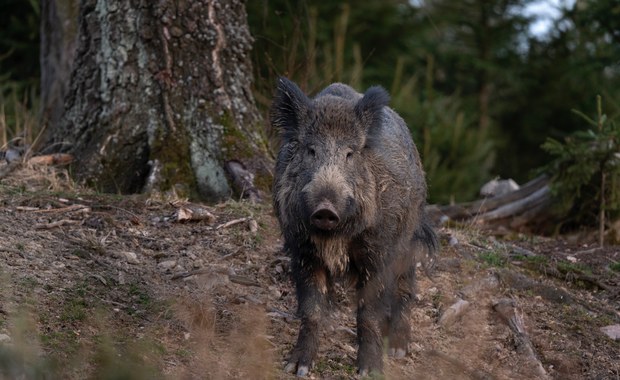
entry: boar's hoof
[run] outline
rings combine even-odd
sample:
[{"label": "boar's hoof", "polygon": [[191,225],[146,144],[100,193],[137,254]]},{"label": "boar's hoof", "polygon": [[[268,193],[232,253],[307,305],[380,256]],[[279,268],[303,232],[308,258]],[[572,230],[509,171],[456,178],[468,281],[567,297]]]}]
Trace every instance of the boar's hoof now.
[{"label": "boar's hoof", "polygon": [[388,351],[388,356],[398,359],[403,358],[406,356],[406,350],[401,348],[390,348]]},{"label": "boar's hoof", "polygon": [[300,365],[298,367],[297,363],[293,362],[290,362],[285,366],[284,371],[287,373],[293,373],[297,368],[296,376],[300,377],[304,377],[308,374],[309,370],[308,366]]},{"label": "boar's hoof", "polygon": [[316,209],[311,216],[311,223],[318,228],[324,230],[333,230],[339,223],[340,219],[337,213],[332,204],[324,202],[319,205]]},{"label": "boar's hoof", "polygon": [[301,377],[303,377],[307,375],[309,371],[308,367],[306,366],[299,366],[297,369],[297,371],[296,376]]},{"label": "boar's hoof", "polygon": [[384,378],[381,376],[382,372],[378,370],[370,370],[366,368],[362,369],[360,369],[362,368],[358,369],[358,374],[360,378],[370,377],[373,378]]}]

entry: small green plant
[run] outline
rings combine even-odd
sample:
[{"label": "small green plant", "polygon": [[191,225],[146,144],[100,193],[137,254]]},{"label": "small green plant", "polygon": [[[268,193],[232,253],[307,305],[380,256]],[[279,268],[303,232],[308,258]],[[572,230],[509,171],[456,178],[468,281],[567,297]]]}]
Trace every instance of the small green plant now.
[{"label": "small green plant", "polygon": [[39,336],[40,342],[42,346],[54,352],[62,351],[64,355],[73,355],[79,352],[80,346],[78,336],[72,331],[49,331],[51,332],[44,333]]},{"label": "small green plant", "polygon": [[175,351],[176,355],[182,360],[187,360],[191,358],[193,354],[194,353],[190,350],[185,348],[180,348]]},{"label": "small green plant", "polygon": [[502,267],[506,265],[506,260],[504,256],[500,252],[494,251],[484,252],[479,254],[478,257],[487,265],[491,267]]},{"label": "small green plant", "polygon": [[518,255],[514,256],[515,261],[516,260],[521,261],[528,264],[535,265],[544,265],[548,263],[548,258],[544,256],[537,255],[535,256],[531,256]]},{"label": "small green plant", "polygon": [[577,273],[592,274],[592,269],[586,265],[573,263],[566,261],[561,261],[557,263],[557,267],[560,272],[565,273]]},{"label": "small green plant", "polygon": [[610,265],[610,269],[613,271],[620,272],[620,262],[615,262]]},{"label": "small green plant", "polygon": [[27,276],[20,279],[19,282],[23,289],[32,290],[38,286],[39,284],[36,278],[31,276]]},{"label": "small green plant", "polygon": [[606,219],[618,217],[620,209],[620,150],[619,146],[620,138],[620,128],[603,113],[601,97],[598,95],[596,121],[579,111],[572,111],[584,119],[592,127],[584,131],[578,131],[565,138],[564,142],[549,138],[541,147],[555,158],[543,169],[552,175],[551,189],[560,214],[577,225],[594,225],[598,219],[599,231],[599,243],[602,247],[603,243]]},{"label": "small green plant", "polygon": [[322,359],[317,362],[314,369],[317,374],[321,374],[325,372],[334,372],[343,370],[351,375],[355,373],[356,370],[355,367],[347,363],[339,361],[338,359],[335,360],[331,358],[327,359]]},{"label": "small green plant", "polygon": [[60,320],[64,322],[73,323],[81,322],[85,320],[87,316],[88,306],[82,294],[76,291],[72,297],[66,302],[60,316]]},{"label": "small green plant", "polygon": [[138,304],[146,308],[152,305],[153,300],[147,292],[141,287],[137,283],[133,283],[129,285],[128,292]]}]

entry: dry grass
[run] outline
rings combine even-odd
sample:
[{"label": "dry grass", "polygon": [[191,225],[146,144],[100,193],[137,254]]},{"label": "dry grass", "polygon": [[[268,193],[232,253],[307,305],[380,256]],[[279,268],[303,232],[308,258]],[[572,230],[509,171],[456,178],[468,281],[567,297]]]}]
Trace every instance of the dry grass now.
[{"label": "dry grass", "polygon": [[15,91],[11,91],[6,98],[0,91],[0,151],[5,149],[9,143],[21,140],[25,143],[32,143],[35,138],[40,132],[41,128],[37,111],[38,107],[38,100],[31,95],[31,99],[18,99]]},{"label": "dry grass", "polygon": [[[42,133],[43,129],[39,121],[38,110],[38,100],[32,96],[19,100],[14,91],[5,96],[0,95],[0,152],[6,151],[10,147],[21,147],[25,149],[24,155],[25,159],[30,156]],[[36,191],[71,192],[84,191],[73,182],[67,169],[63,167],[56,167],[37,165],[33,165],[23,162],[19,170],[2,179],[2,185],[16,188],[30,192]],[[0,169],[6,165],[5,161],[0,159]]]},{"label": "dry grass", "polygon": [[[65,168],[61,167],[23,164],[21,168],[2,180],[2,186],[18,188],[26,192],[48,191],[56,193],[76,193],[91,192],[91,191],[76,184],[71,177],[69,171]],[[0,167],[7,165],[4,163],[0,163]]]},{"label": "dry grass", "polygon": [[194,365],[174,375],[175,378],[198,378],[221,379],[241,378],[264,379],[274,378],[276,371],[273,365],[275,348],[267,334],[268,322],[264,309],[255,305],[235,305],[229,308],[217,310],[212,301],[204,298],[196,300],[196,296],[187,294],[183,299],[176,303],[175,307],[177,316],[187,331],[185,336],[189,343],[189,353],[193,358]]}]

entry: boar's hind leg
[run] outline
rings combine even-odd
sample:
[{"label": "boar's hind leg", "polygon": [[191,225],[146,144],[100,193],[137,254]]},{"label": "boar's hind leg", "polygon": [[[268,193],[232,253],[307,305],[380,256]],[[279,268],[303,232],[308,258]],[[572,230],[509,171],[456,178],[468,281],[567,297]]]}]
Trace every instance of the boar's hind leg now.
[{"label": "boar's hind leg", "polygon": [[293,264],[293,275],[296,283],[298,303],[298,312],[301,318],[301,324],[297,342],[290,354],[286,364],[285,371],[289,373],[296,371],[296,376],[305,376],[309,371],[318,352],[319,342],[319,332],[320,322],[327,305],[328,291],[329,284],[326,272],[324,268],[307,263],[304,267]]},{"label": "boar's hind leg", "polygon": [[410,340],[410,334],[409,313],[415,294],[415,265],[413,265],[399,278],[395,289],[390,298],[391,306],[391,310],[388,340],[389,344],[388,355],[398,358],[404,357],[407,352],[407,347]]}]

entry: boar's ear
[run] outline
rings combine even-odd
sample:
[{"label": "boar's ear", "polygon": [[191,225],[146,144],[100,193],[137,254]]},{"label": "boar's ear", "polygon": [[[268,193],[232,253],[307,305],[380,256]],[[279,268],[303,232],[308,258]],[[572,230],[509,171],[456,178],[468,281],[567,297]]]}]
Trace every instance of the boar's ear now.
[{"label": "boar's ear", "polygon": [[307,114],[311,107],[311,101],[301,90],[295,83],[281,76],[278,80],[278,84],[275,97],[270,110],[270,114],[271,124],[282,132],[285,142],[295,138],[298,134],[300,123]]},{"label": "boar's ear", "polygon": [[369,88],[355,106],[355,112],[358,117],[366,126],[367,130],[370,134],[379,129],[381,123],[382,111],[383,107],[388,105],[390,97],[386,90],[380,86],[374,86]]}]

